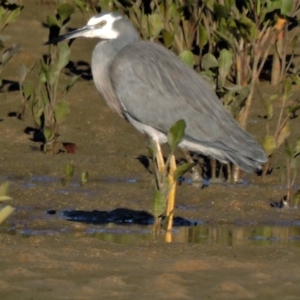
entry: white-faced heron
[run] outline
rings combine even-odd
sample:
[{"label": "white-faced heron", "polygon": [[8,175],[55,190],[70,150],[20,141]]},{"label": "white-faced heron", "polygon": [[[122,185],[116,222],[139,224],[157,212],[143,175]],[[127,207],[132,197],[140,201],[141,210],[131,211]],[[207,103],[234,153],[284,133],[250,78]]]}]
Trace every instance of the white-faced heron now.
[{"label": "white-faced heron", "polygon": [[[167,142],[167,132],[174,123],[181,119],[185,120],[186,124],[185,136],[179,146],[190,151],[203,154],[224,162],[230,161],[237,165],[243,170],[252,172],[257,170],[261,164],[267,162],[267,157],[264,151],[250,134],[243,130],[230,114],[225,109],[210,85],[198,74],[183,62],[174,54],[160,45],[149,41],[140,41],[138,32],[127,18],[115,12],[110,12],[99,14],[91,18],[86,26],[50,41],[46,44],[56,43],[63,40],[75,38],[80,36],[101,39],[93,51],[91,65],[94,83],[97,89],[104,99],[109,107],[132,124],[137,130],[150,136],[160,150],[159,145]],[[157,160],[160,167],[163,161],[159,156]],[[173,169],[175,162],[173,158]]]}]

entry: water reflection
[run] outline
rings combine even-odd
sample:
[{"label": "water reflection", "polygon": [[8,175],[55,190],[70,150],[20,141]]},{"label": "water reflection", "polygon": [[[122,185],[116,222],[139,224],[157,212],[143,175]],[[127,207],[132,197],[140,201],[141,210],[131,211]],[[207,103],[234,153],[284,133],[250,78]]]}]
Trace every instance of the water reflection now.
[{"label": "water reflection", "polygon": [[[275,245],[289,247],[300,247],[300,226],[249,226],[219,225],[214,226],[206,225],[200,225],[202,226],[184,227],[176,227],[173,231],[173,242],[178,243],[194,243],[206,245],[239,246],[251,245],[262,246],[268,246]],[[116,243],[127,244],[144,241],[153,241],[152,232],[152,227],[148,226],[135,226],[131,230],[131,226],[120,226],[112,224],[108,224],[110,225],[100,228],[95,227],[87,229],[87,234],[99,239]],[[163,241],[163,234],[160,240]]]}]

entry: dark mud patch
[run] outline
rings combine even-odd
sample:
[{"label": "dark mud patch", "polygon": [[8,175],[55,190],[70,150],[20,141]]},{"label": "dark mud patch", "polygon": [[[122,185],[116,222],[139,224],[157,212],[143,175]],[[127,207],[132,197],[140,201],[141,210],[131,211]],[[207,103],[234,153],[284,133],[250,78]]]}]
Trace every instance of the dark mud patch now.
[{"label": "dark mud patch", "polygon": [[[73,221],[86,223],[90,224],[106,224],[110,223],[121,224],[129,224],[150,225],[154,225],[154,219],[152,215],[147,212],[143,211],[137,211],[125,208],[118,208],[111,211],[102,211],[94,210],[90,212],[88,211],[77,211],[79,210],[63,211],[61,212],[62,217],[69,221]],[[193,226],[198,225],[198,222],[193,222],[185,219],[181,217],[174,217],[173,226]]]}]

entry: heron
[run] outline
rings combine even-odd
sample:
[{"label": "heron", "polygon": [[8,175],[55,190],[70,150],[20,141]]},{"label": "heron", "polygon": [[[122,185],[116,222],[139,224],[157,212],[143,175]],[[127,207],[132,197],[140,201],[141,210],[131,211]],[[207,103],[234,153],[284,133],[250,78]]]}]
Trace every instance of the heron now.
[{"label": "heron", "polygon": [[[140,132],[149,136],[157,148],[157,165],[160,170],[164,170],[164,162],[160,146],[167,142],[167,132],[176,121],[184,120],[186,124],[185,135],[180,144],[180,148],[205,155],[223,162],[231,162],[247,172],[256,172],[267,159],[266,153],[253,137],[243,129],[224,107],[208,82],[204,79],[194,70],[177,57],[174,53],[157,43],[141,40],[138,32],[130,21],[124,16],[116,12],[103,12],[92,17],[85,26],[50,40],[45,44],[51,44],[79,37],[96,38],[100,39],[93,51],[91,61],[93,80],[96,88],[110,108],[130,123]],[[173,214],[176,182],[174,188],[170,194],[167,207],[172,219]],[[176,168],[175,156],[171,156],[170,171]]]}]

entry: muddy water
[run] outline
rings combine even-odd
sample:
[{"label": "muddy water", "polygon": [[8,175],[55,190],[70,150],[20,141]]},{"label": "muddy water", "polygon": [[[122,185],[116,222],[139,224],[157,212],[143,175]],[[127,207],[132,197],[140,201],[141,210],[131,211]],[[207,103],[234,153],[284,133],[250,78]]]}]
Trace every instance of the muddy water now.
[{"label": "muddy water", "polygon": [[[299,299],[300,266],[299,229],[300,214],[298,209],[283,210],[270,208],[270,201],[278,201],[287,193],[278,167],[284,164],[285,158],[279,155],[274,162],[274,172],[264,180],[251,174],[243,174],[244,184],[232,185],[226,183],[212,184],[204,190],[191,185],[188,179],[178,189],[175,215],[194,222],[198,226],[174,227],[172,244],[166,244],[160,237],[153,239],[151,226],[115,224],[90,224],[68,221],[61,216],[64,210],[81,210],[87,212],[95,210],[108,212],[117,209],[124,208],[133,211],[151,211],[153,192],[151,185],[151,175],[137,159],[138,155],[146,155],[147,140],[126,123],[108,109],[97,93],[88,75],[79,81],[68,96],[72,112],[61,129],[61,141],[76,143],[78,149],[75,155],[62,154],[55,156],[46,156],[39,152],[39,144],[31,140],[34,136],[25,129],[34,125],[28,110],[24,123],[11,116],[20,108],[19,92],[13,88],[18,80],[18,67],[22,63],[29,67],[47,51],[43,45],[49,35],[42,24],[46,19],[46,15],[55,12],[55,6],[49,1],[29,1],[16,24],[9,26],[5,32],[13,43],[22,42],[22,50],[9,64],[4,73],[6,81],[5,90],[0,95],[0,181],[9,180],[11,184],[12,205],[18,209],[7,223],[0,226],[0,299],[198,299]],[[96,41],[79,39],[73,43],[71,59],[75,67],[87,66],[83,72],[88,73],[89,59]],[[265,133],[265,120],[256,116],[261,114],[261,102],[258,95],[254,100],[252,115],[249,121],[249,131],[261,142]],[[61,181],[64,167],[68,162],[75,165],[75,176],[70,185],[62,188]],[[85,18],[77,12],[71,22],[69,27],[77,27],[85,23]],[[275,92],[266,84],[261,84],[259,93],[265,97]],[[85,171],[89,172],[89,180],[85,187],[80,187],[80,174]],[[64,84],[70,77],[66,74],[61,79]],[[298,118],[292,121],[300,126]],[[36,79],[36,74],[32,74],[31,79]]]}]

